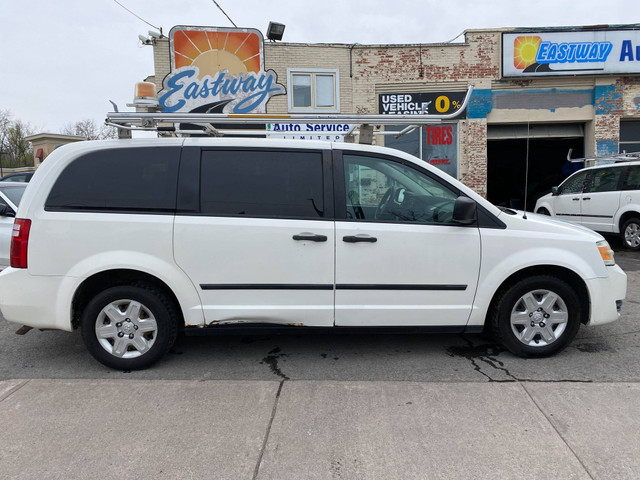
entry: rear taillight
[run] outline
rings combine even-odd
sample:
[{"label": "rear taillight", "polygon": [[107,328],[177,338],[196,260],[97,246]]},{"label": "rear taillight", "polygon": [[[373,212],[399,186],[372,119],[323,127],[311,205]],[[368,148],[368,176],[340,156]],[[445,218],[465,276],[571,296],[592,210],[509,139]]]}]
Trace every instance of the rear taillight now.
[{"label": "rear taillight", "polygon": [[27,268],[27,257],[28,241],[31,223],[32,220],[16,218],[14,222],[11,241],[10,254],[10,265],[14,268]]}]

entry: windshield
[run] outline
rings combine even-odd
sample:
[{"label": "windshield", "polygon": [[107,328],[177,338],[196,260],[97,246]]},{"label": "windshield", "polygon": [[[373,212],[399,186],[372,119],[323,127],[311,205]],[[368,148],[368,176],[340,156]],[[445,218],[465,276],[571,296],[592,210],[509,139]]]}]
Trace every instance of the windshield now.
[{"label": "windshield", "polygon": [[8,185],[0,185],[0,191],[16,206],[18,206],[26,188],[26,183],[24,186]]}]

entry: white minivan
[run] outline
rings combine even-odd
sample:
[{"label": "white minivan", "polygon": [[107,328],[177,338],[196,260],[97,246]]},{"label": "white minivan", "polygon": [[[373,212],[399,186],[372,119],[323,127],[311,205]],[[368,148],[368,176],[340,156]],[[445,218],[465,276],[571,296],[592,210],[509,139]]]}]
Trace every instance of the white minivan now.
[{"label": "white minivan", "polygon": [[534,211],[538,213],[552,216],[573,223],[579,224],[603,233],[619,234],[624,246],[631,250],[640,250],[640,161],[602,165],[583,169],[570,176],[560,186],[552,188],[552,192],[538,199]]},{"label": "white minivan", "polygon": [[408,154],[385,148],[352,144],[264,139],[177,138],[81,142],[56,149],[36,172],[21,201],[14,227],[10,267],[0,274],[0,310],[6,320],[33,327],[72,331],[78,327],[90,352],[98,361],[117,369],[146,368],[170,349],[178,333],[219,332],[229,327],[261,325],[292,328],[412,329],[466,332],[489,330],[514,354],[536,358],[556,353],[568,345],[581,325],[597,325],[617,320],[626,291],[626,274],[615,264],[612,250],[598,233],[539,215],[499,209],[456,180]]}]

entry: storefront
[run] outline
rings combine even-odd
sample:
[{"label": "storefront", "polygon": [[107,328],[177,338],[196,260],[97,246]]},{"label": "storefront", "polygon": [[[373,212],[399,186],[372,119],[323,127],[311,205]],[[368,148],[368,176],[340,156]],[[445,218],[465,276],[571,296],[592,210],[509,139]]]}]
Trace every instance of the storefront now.
[{"label": "storefront", "polygon": [[[258,30],[190,27],[174,27],[168,38],[154,39],[155,82],[164,111],[210,111],[234,113],[403,114],[450,113],[460,109],[467,86],[475,86],[469,106],[453,121],[440,125],[423,126],[403,136],[387,135],[374,136],[374,142],[410,152],[463,181],[495,203],[524,207],[525,178],[529,177],[527,206],[581,165],[566,161],[570,149],[573,157],[602,156],[624,151],[640,151],[640,30],[633,26],[564,28],[468,30],[462,43],[392,45],[264,43]],[[293,127],[285,123],[268,124],[272,137],[342,141],[353,126],[345,124],[338,130],[321,123]]]}]

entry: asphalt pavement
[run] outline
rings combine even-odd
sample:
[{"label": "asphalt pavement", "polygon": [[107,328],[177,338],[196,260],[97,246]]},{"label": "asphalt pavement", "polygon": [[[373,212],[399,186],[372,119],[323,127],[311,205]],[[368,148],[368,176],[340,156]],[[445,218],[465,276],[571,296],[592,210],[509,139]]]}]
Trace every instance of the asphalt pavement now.
[{"label": "asphalt pavement", "polygon": [[181,338],[172,353],[152,368],[141,372],[114,372],[92,361],[77,334],[32,331],[23,336],[14,335],[15,325],[0,323],[0,479],[335,479],[538,479],[543,478],[640,479],[640,313],[640,254],[618,252],[616,258],[629,275],[629,289],[621,320],[610,325],[582,329],[570,348],[553,358],[523,361],[477,335],[308,335]]}]

